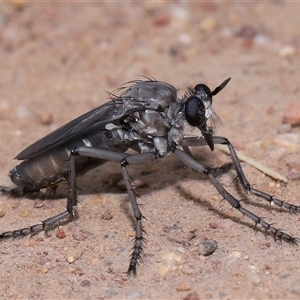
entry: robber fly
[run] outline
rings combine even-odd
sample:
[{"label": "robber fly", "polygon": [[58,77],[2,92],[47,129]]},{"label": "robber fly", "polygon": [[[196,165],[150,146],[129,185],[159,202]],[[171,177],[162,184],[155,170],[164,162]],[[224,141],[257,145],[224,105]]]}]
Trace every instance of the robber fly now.
[{"label": "robber fly", "polygon": [[[211,182],[224,199],[228,201],[233,207],[254,221],[255,225],[260,225],[277,240],[283,240],[292,244],[297,244],[298,239],[276,228],[242,206],[240,201],[227,192],[213,174],[212,169],[195,160],[189,149],[190,146],[208,146],[213,152],[215,144],[223,144],[228,146],[233,164],[238,178],[245,192],[256,196],[268,202],[295,212],[300,212],[300,206],[290,204],[252,187],[245,176],[233,147],[227,138],[214,135],[214,124],[218,118],[212,107],[212,98],[222,90],[229,82],[229,78],[212,91],[205,84],[198,84],[193,88],[189,87],[188,92],[182,96],[178,96],[178,90],[169,84],[151,79],[130,82],[119,90],[120,96],[110,94],[111,100],[103,105],[88,112],[70,122],[34,143],[17,155],[15,159],[24,161],[11,170],[9,175],[17,187],[13,188],[2,187],[0,191],[18,194],[25,194],[47,188],[54,188],[63,182],[68,182],[69,191],[66,211],[45,220],[38,224],[26,228],[9,231],[0,234],[0,239],[31,235],[50,228],[64,221],[74,219],[78,217],[76,209],[77,202],[76,187],[76,177],[108,161],[115,161],[119,162],[136,223],[135,228],[135,241],[129,264],[128,273],[136,274],[136,267],[143,253],[143,231],[142,222],[143,216],[137,203],[135,194],[127,170],[127,165],[142,163],[163,157],[172,152],[187,166],[206,175]],[[184,129],[186,125],[197,128],[199,132],[198,136],[188,137],[184,135]],[[135,154],[127,153],[127,150],[135,150]]]}]

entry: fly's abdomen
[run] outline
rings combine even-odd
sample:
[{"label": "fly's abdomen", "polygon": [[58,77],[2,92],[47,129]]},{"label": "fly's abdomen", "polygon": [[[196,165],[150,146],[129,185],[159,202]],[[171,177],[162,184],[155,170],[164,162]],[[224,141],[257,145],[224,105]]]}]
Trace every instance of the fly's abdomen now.
[{"label": "fly's abdomen", "polygon": [[[65,182],[68,178],[69,168],[69,155],[71,150],[79,146],[87,146],[112,150],[125,151],[129,148],[129,145],[124,143],[117,132],[100,131],[98,132],[92,132],[83,138],[68,144],[62,145],[28,159],[24,161],[19,165],[12,169],[9,174],[12,181],[25,192],[29,192],[39,190],[45,188],[54,187],[61,183]],[[75,158],[75,167],[77,176],[81,175],[94,168],[104,163],[106,161],[93,158],[80,156]]]},{"label": "fly's abdomen", "polygon": [[24,191],[32,191],[53,186],[65,181],[68,170],[68,155],[65,149],[61,148],[62,149],[55,150],[48,153],[47,152],[43,154],[22,162],[22,163],[10,171],[10,175],[11,179],[17,186],[24,187]]}]

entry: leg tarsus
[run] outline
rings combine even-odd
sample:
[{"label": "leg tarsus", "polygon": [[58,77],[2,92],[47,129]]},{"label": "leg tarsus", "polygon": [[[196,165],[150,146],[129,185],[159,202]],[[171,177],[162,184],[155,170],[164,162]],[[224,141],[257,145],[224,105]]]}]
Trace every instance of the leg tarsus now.
[{"label": "leg tarsus", "polygon": [[68,222],[67,218],[70,218],[70,220],[73,220],[76,213],[70,213],[67,211],[65,211],[57,215],[47,219],[43,221],[39,224],[36,224],[29,227],[24,228],[11,231],[3,232],[5,233],[0,234],[0,240],[11,238],[24,237],[30,235],[32,236],[37,234],[42,231],[45,231],[47,234],[47,231],[55,227],[64,222]]},{"label": "leg tarsus", "polygon": [[[145,241],[141,233],[140,235],[135,237],[134,241],[134,245],[132,249],[133,251],[131,255],[129,266],[127,273],[129,275],[134,274],[132,275],[136,275],[137,274],[136,267],[142,259],[142,255],[144,254],[143,248],[143,244]],[[143,226],[141,224],[139,225],[137,224],[137,228],[139,226],[139,227]],[[137,223],[139,222],[141,222],[141,220],[137,220]],[[141,231],[144,232],[144,230]]]}]

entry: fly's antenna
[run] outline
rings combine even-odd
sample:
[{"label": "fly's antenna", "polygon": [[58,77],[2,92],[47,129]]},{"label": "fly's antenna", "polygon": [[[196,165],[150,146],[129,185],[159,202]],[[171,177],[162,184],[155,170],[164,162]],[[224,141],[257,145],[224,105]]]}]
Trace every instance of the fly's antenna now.
[{"label": "fly's antenna", "polygon": [[215,88],[212,92],[212,94],[213,96],[219,93],[228,83],[231,79],[231,77],[230,77],[224,81],[221,85]]}]

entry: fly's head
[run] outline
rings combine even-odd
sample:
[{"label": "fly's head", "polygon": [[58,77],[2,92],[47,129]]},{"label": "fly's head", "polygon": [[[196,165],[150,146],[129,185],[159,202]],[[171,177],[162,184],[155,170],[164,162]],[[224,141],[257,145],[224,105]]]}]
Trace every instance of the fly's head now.
[{"label": "fly's head", "polygon": [[231,78],[228,78],[219,86],[212,91],[211,91],[209,87],[204,84],[197,84],[194,89],[190,89],[188,97],[185,103],[185,107],[184,111],[186,120],[188,124],[194,127],[197,127],[201,132],[212,152],[214,148],[213,138],[212,137],[214,132],[213,129],[214,126],[211,127],[207,126],[207,121],[211,120],[213,125],[218,118],[214,112],[212,108],[212,100],[213,96],[220,92],[223,88],[227,85]]}]

